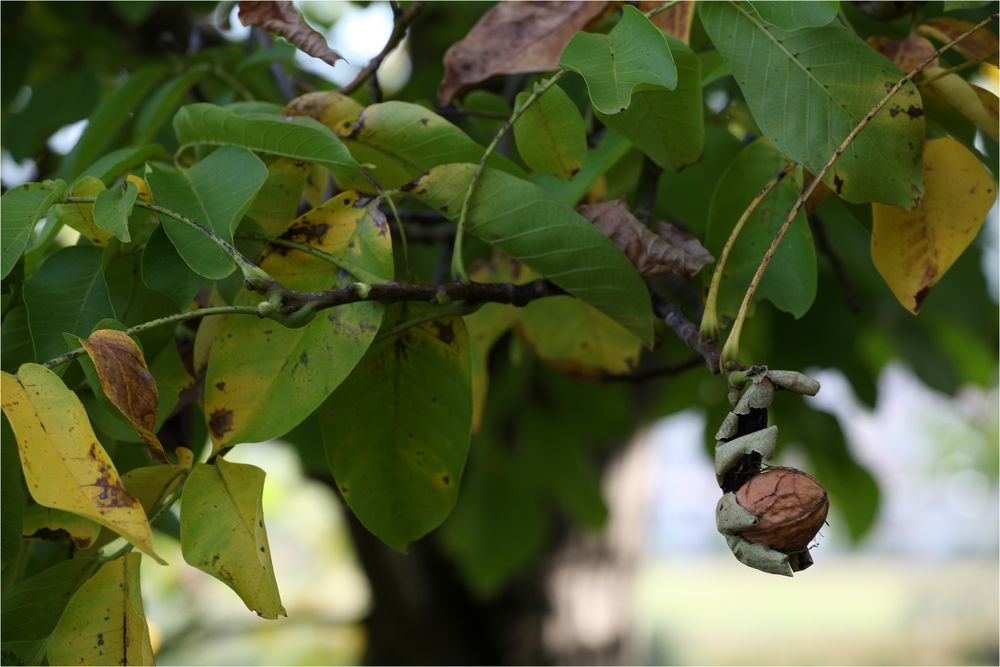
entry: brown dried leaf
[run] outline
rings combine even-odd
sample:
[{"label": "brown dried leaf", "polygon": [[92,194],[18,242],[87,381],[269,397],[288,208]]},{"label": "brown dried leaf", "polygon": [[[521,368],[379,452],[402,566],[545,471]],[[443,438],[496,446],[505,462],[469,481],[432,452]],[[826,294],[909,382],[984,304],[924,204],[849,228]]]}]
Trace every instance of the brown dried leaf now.
[{"label": "brown dried leaf", "polygon": [[[954,49],[969,61],[983,61],[998,65],[998,42],[997,35],[983,27],[955,45]],[[974,26],[971,22],[953,18],[939,17],[927,21],[917,28],[918,33],[945,44]]]},{"label": "brown dried leaf", "polygon": [[[658,14],[651,19],[656,26],[678,38],[686,44],[689,43],[690,31],[694,16],[695,2],[691,0],[682,0],[681,2]],[[645,13],[665,3],[661,0],[641,0],[639,9]]]},{"label": "brown dried leaf", "polygon": [[259,27],[283,37],[304,52],[333,66],[340,60],[345,60],[341,54],[329,47],[325,37],[307,24],[302,16],[295,9],[291,1],[286,0],[264,1],[252,1],[240,0],[239,5],[239,18],[243,25]]},{"label": "brown dried leaf", "polygon": [[92,333],[88,339],[81,341],[93,362],[98,374],[102,388],[110,401],[133,425],[146,443],[152,457],[161,462],[167,462],[164,450],[154,432],[158,406],[158,391],[155,381],[146,364],[141,350],[128,335],[116,330],[102,329]]},{"label": "brown dried leaf", "polygon": [[574,34],[603,17],[608,2],[564,1],[526,2],[500,2],[484,14],[463,40],[452,45],[444,55],[445,75],[438,92],[438,105],[445,106],[460,92],[495,75],[550,71],[556,69],[561,52]]},{"label": "brown dried leaf", "polygon": [[[902,72],[907,73],[919,65],[936,50],[933,44],[925,38],[915,34],[911,34],[901,40],[895,40],[882,36],[872,36],[868,38],[868,43],[899,68]],[[928,66],[937,66],[937,59]]]},{"label": "brown dried leaf", "polygon": [[620,199],[606,202],[580,206],[576,209],[615,243],[625,254],[642,275],[649,276],[673,273],[691,278],[705,265],[716,260],[697,239],[683,232],[672,225],[662,221],[657,223],[657,232],[652,231],[640,223],[628,210]]}]

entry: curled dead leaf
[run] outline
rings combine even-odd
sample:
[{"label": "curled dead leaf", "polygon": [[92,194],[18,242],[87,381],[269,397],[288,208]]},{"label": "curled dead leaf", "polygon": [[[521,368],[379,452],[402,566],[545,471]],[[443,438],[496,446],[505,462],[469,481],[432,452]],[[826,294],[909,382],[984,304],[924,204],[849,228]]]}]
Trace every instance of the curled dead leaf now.
[{"label": "curled dead leaf", "polygon": [[[868,43],[905,73],[909,72],[926,60],[935,50],[933,44],[925,38],[915,34],[911,34],[901,40],[894,40],[884,36],[872,36],[867,39]],[[937,59],[929,65],[937,66]]]},{"label": "curled dead leaf", "polygon": [[162,446],[154,432],[158,406],[158,390],[154,379],[147,366],[141,351],[135,342],[123,332],[109,329],[102,329],[92,333],[89,338],[81,341],[93,362],[105,394],[111,402],[133,425],[146,443],[152,457],[157,461],[166,462],[166,457]]},{"label": "curled dead leaf", "polygon": [[244,0],[239,2],[239,19],[244,26],[256,26],[283,37],[304,52],[333,66],[340,60],[346,60],[340,53],[330,48],[324,36],[308,25],[289,0],[260,1],[248,1]]},{"label": "curled dead leaf", "polygon": [[704,265],[716,261],[698,240],[666,222],[658,222],[656,233],[641,224],[619,199],[596,204],[581,205],[576,210],[587,218],[619,247],[642,275],[649,276],[673,273],[690,278],[697,274]]},{"label": "curled dead leaf", "polygon": [[486,12],[464,38],[450,47],[444,57],[445,75],[438,92],[438,105],[445,106],[457,95],[473,85],[496,75],[551,71],[557,68],[561,52],[574,34],[603,19],[609,3],[577,1],[555,2],[500,2]]}]

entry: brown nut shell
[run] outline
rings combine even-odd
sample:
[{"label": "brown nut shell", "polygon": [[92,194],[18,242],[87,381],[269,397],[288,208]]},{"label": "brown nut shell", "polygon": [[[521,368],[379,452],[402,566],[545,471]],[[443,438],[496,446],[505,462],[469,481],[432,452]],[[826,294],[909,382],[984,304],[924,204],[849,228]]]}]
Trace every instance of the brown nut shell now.
[{"label": "brown nut shell", "polygon": [[739,504],[757,517],[757,526],[739,534],[751,543],[762,543],[780,552],[792,553],[804,550],[822,526],[827,516],[829,505],[826,491],[816,479],[801,471],[791,468],[776,467],[767,469],[751,478],[736,491],[736,499]]}]

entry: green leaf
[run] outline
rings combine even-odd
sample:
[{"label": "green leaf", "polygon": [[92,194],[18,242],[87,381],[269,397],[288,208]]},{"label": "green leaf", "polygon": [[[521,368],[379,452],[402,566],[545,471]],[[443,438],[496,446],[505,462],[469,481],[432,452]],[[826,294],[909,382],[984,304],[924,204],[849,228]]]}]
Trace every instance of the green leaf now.
[{"label": "green leaf", "polygon": [[214,465],[196,463],[185,484],[182,499],[181,524],[181,548],[186,562],[218,579],[234,590],[248,608],[265,618],[274,619],[286,613],[281,603],[272,563],[263,514],[262,501],[265,472],[252,465],[232,463],[218,456]]},{"label": "green leaf", "polygon": [[531,182],[541,187],[552,197],[566,206],[573,206],[581,200],[596,180],[620,162],[633,148],[631,143],[613,130],[608,130],[600,144],[589,151],[582,168],[569,181],[546,174],[535,173],[531,178]]},{"label": "green leaf", "polygon": [[102,153],[107,149],[123,127],[127,125],[139,103],[162,77],[167,69],[162,65],[155,65],[139,70],[104,98],[91,116],[87,125],[75,147],[65,158],[59,170],[59,175],[64,178],[72,178],[81,173],[86,166],[93,164]]},{"label": "green leaf", "polygon": [[[156,203],[203,225],[228,242],[232,243],[234,230],[268,176],[267,167],[253,153],[235,146],[224,146],[188,169],[175,169],[154,163],[148,165],[147,180]],[[181,257],[197,273],[210,279],[220,279],[230,274],[235,267],[233,260],[212,240],[198,230],[168,216],[161,215],[161,222]]]},{"label": "green leaf", "polygon": [[[848,134],[902,76],[899,70],[841,23],[787,32],[763,22],[749,5],[724,1],[698,4],[704,28],[730,66],[758,126],[780,151],[817,174]],[[908,83],[853,141],[824,179],[828,186],[849,203],[880,202],[911,209],[923,193],[921,163],[924,123],[922,103],[917,87]]]},{"label": "green leaf", "polygon": [[[383,188],[393,189],[413,180],[435,166],[458,162],[478,162],[485,150],[456,126],[424,107],[407,102],[392,101],[368,106],[354,122],[343,122],[343,139],[358,162],[374,164],[373,176]],[[501,155],[494,155],[488,163],[492,166],[519,174],[524,172]]]},{"label": "green leaf", "polygon": [[[67,226],[77,231],[91,244],[95,246],[106,246],[113,235],[94,224],[93,213],[94,203],[68,203],[53,205],[50,214],[56,218],[59,226]],[[80,177],[74,181],[69,194],[80,197],[95,197],[106,189],[102,181],[94,177]]]},{"label": "green leaf", "polygon": [[148,288],[162,293],[170,297],[180,309],[187,309],[198,292],[211,284],[209,280],[194,272],[182,258],[168,237],[164,225],[155,229],[144,248],[142,258],[142,281]]},{"label": "green leaf", "polygon": [[94,177],[101,181],[105,186],[109,186],[120,175],[140,165],[153,158],[164,154],[164,148],[158,144],[150,144],[142,146],[122,148],[108,154],[93,163],[76,178],[73,184],[75,186],[88,177]]},{"label": "green leaf", "polygon": [[[718,306],[720,315],[735,315],[752,276],[799,194],[792,175],[782,180],[762,202],[747,222],[734,245],[726,265],[720,290]],[[716,187],[710,204],[706,246],[718,258],[733,227],[747,206],[760,190],[785,164],[784,158],[764,139],[759,139],[742,150],[723,174]],[[808,311],[816,295],[817,281],[816,256],[811,234],[804,212],[800,211],[777,250],[762,280],[755,299],[766,298],[779,308],[800,318]]]},{"label": "green leaf", "polygon": [[677,171],[697,162],[702,156],[705,137],[700,60],[688,46],[671,35],[664,33],[665,37],[675,58],[679,82],[674,90],[656,89],[640,89],[633,94],[631,107],[615,115],[597,114],[602,123],[623,135],[662,168]]},{"label": "green leaf", "polygon": [[496,446],[479,447],[486,444],[477,441],[460,501],[437,535],[442,549],[455,562],[463,580],[477,596],[484,599],[495,596],[515,574],[527,568],[542,551],[549,533],[549,523],[541,502],[532,488],[525,488],[517,466],[511,459],[511,454]]},{"label": "green leaf", "polygon": [[360,167],[334,133],[314,119],[303,117],[289,118],[257,114],[243,116],[211,104],[200,103],[182,107],[175,116],[173,122],[176,135],[183,148],[197,144],[241,146],[250,150],[308,161],[329,168],[336,176],[353,177]]},{"label": "green leaf", "polygon": [[10,309],[4,317],[0,334],[0,367],[7,372],[15,372],[20,365],[34,360],[34,355],[26,308],[23,304],[18,304]]},{"label": "green leaf", "polygon": [[644,84],[671,89],[676,88],[678,75],[671,52],[662,32],[636,8],[626,5],[620,21],[607,35],[583,32],[577,33],[564,49],[558,65],[578,73],[585,79],[593,107],[600,112],[613,115],[630,107],[633,89]]},{"label": "green leaf", "polygon": [[[366,528],[391,547],[404,553],[409,543],[439,526],[455,504],[469,443],[472,413],[469,340],[462,318],[451,317],[421,323],[375,343],[358,366],[324,404],[321,413],[323,436],[331,471],[345,501]],[[404,304],[386,322],[393,324],[426,313],[427,306]]]},{"label": "green leaf", "polygon": [[825,26],[835,19],[839,10],[839,4],[837,0],[814,0],[807,2],[789,2],[778,0],[749,0],[747,3],[760,19],[771,25],[786,31],[793,31],[808,28]]},{"label": "green leaf", "polygon": [[69,600],[77,590],[97,569],[99,564],[95,558],[78,558],[63,561],[15,584],[5,595],[0,616],[0,627],[5,643],[9,641],[46,640],[55,628]]},{"label": "green leaf", "polygon": [[114,234],[120,241],[127,243],[131,241],[128,226],[129,218],[138,193],[136,185],[131,182],[126,182],[124,189],[118,187],[100,192],[96,198],[93,211],[94,222],[98,227]]},{"label": "green leaf", "polygon": [[[382,319],[382,305],[375,302],[360,302],[323,310],[307,326],[289,329],[272,320],[243,316],[229,316],[214,338],[209,359],[205,390],[205,411],[216,451],[243,442],[259,442],[283,435],[314,411],[353,369],[370,345]],[[362,201],[357,193],[350,192],[337,195],[292,223],[282,237],[308,244],[342,262],[341,269],[324,259],[279,246],[266,246],[257,262],[263,270],[286,286],[303,291],[323,290],[353,282],[345,270],[348,264],[381,283],[392,278],[391,242],[386,221],[378,208],[378,200]],[[242,292],[236,302],[250,305],[261,301],[260,294]]]},{"label": "green leaf", "polygon": [[[647,344],[652,343],[652,319],[649,295],[644,283],[632,265],[613,243],[582,216],[554,199],[542,188],[499,171],[485,169],[468,210],[467,228],[469,232],[513,257],[573,295],[580,298],[617,321]],[[458,217],[475,166],[468,163],[439,166],[414,183],[411,194],[453,219]]]},{"label": "green leaf", "polygon": [[28,312],[28,319],[35,350],[35,359],[46,360],[66,352],[66,346],[62,336],[64,332],[83,337],[88,336],[101,319],[115,316],[104,275],[101,247],[72,246],[61,249],[50,255],[24,285],[24,297]]},{"label": "green leaf", "polygon": [[[570,178],[580,170],[587,155],[586,133],[582,116],[576,106],[565,92],[557,85],[553,85],[534,102],[515,123],[513,128],[518,151],[524,161],[531,169],[566,179]],[[517,95],[516,104],[519,108],[529,97],[529,92],[522,92]]]},{"label": "green leaf", "polygon": [[45,216],[51,205],[61,197],[67,185],[63,180],[48,180],[41,183],[29,183],[10,189],[0,197],[0,217],[4,221],[0,227],[0,277],[5,278],[13,268],[27,247],[36,223],[41,218]]},{"label": "green leaf", "polygon": [[141,555],[133,552],[104,564],[72,597],[50,638],[47,654],[49,663],[56,665],[96,664],[153,665],[153,653],[143,607],[140,586],[140,573]]},{"label": "green leaf", "polygon": [[6,418],[0,419],[0,471],[3,480],[0,486],[0,562],[4,567],[16,557],[21,546],[22,525],[25,508],[25,501],[20,461],[15,437]]},{"label": "green leaf", "polygon": [[199,63],[186,72],[164,83],[147,101],[138,115],[132,135],[132,144],[140,145],[151,141],[177,107],[185,98],[189,90],[206,76],[211,71],[211,65],[207,63]]}]

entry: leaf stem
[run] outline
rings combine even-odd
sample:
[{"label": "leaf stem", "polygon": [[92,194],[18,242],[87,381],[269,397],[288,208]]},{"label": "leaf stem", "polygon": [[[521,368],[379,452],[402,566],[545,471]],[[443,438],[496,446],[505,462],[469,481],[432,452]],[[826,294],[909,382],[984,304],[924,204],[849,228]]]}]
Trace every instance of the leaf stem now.
[{"label": "leaf stem", "polygon": [[[209,315],[228,314],[257,314],[257,306],[213,306],[182,312],[156,319],[125,329],[123,333],[131,336],[153,328]],[[86,349],[80,347],[46,361],[43,365],[50,368],[66,363],[84,354]]]},{"label": "leaf stem", "polygon": [[738,364],[740,335],[752,300],[758,288],[764,273],[770,263],[777,248],[791,224],[808,199],[824,177],[847,148],[881,109],[914,77],[943,53],[949,50],[975,32],[997,19],[1000,14],[994,13],[936,50],[895,83],[846,136],[820,171],[816,173],[794,204],[758,266],[743,299],[735,321],[722,351],[721,362],[724,371]]},{"label": "leaf stem", "polygon": [[453,277],[464,282],[469,281],[464,264],[462,249],[464,237],[464,231],[467,221],[470,204],[486,164],[490,157],[496,150],[501,141],[513,125],[534,102],[551,87],[567,74],[568,70],[561,69],[546,81],[538,85],[528,98],[515,110],[499,129],[473,171],[463,202],[458,219],[451,264]]},{"label": "leaf stem", "polygon": [[646,18],[650,19],[663,12],[684,1],[694,1],[692,0],[671,0],[645,13]]},{"label": "leaf stem", "polygon": [[700,326],[700,337],[705,340],[718,340],[719,334],[719,324],[717,310],[718,294],[723,274],[731,251],[735,244],[736,240],[746,223],[763,200],[792,169],[793,164],[788,164],[769,180],[751,201],[734,226],[723,248],[713,273]]}]

